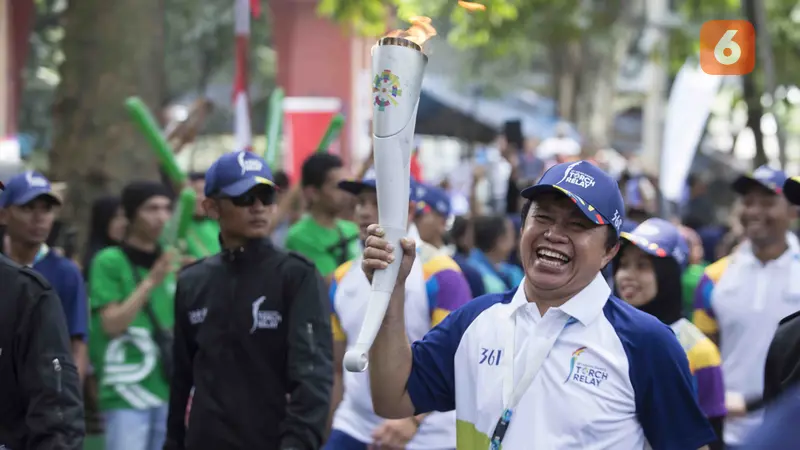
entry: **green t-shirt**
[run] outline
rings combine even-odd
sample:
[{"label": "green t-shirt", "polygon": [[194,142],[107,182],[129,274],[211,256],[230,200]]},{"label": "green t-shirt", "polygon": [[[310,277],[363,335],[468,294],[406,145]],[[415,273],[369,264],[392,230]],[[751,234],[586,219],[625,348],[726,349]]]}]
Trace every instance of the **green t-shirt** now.
[{"label": "green t-shirt", "polygon": [[[113,339],[105,334],[101,325],[100,309],[108,304],[122,302],[134,291],[138,284],[135,280],[133,270],[137,271],[140,280],[146,278],[149,271],[141,267],[133,267],[121,248],[115,246],[104,249],[95,256],[91,265],[88,287],[91,307],[92,334],[89,340],[89,355],[98,377],[99,389],[99,406],[101,410],[128,409],[147,409],[165,404],[168,400],[169,382],[163,375],[159,352],[153,337],[153,326],[143,310],[138,313],[125,333]],[[169,274],[162,283],[151,291],[150,302],[161,327],[171,329],[174,325],[174,306],[175,276]]]},{"label": "green t-shirt", "polygon": [[194,258],[204,258],[220,252],[221,250],[219,239],[220,228],[216,221],[209,219],[202,219],[198,220],[193,220],[189,226],[187,237],[187,251],[188,255]]},{"label": "green t-shirt", "polygon": [[692,313],[694,309],[693,304],[695,292],[706,267],[708,265],[704,263],[702,264],[693,264],[688,266],[683,273],[681,278],[683,298],[683,306],[684,316],[688,318],[692,317]]},{"label": "green t-shirt", "polygon": [[319,225],[311,216],[307,215],[290,227],[286,239],[285,248],[299,253],[312,260],[323,277],[328,276],[340,265],[356,257],[360,251],[358,239],[359,230],[355,223],[343,220],[336,220],[336,228],[326,228]]}]

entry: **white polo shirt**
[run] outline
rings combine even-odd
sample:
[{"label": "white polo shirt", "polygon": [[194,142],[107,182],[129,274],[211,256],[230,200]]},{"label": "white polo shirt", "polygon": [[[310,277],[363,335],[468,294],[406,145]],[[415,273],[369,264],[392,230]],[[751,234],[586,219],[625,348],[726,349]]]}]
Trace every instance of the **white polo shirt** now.
[{"label": "white polo shirt", "polygon": [[[345,371],[343,375],[344,396],[334,414],[332,427],[364,443],[372,443],[372,432],[386,420],[376,415],[373,409],[370,388],[369,372],[356,373]],[[361,257],[343,266],[335,272],[335,282],[331,292],[333,309],[342,331],[347,337],[348,349],[354,345],[362,325],[371,289],[370,284],[361,268]],[[422,338],[430,329],[434,306],[429,300],[423,266],[426,260],[418,256],[406,281],[405,314],[407,335],[411,342]],[[418,431],[405,448],[411,450],[442,450],[455,448],[455,412],[432,413],[424,419]],[[413,238],[418,239],[418,233],[413,229],[408,232]]]},{"label": "white polo shirt", "polygon": [[[764,369],[769,347],[780,320],[800,310],[800,244],[795,234],[787,233],[788,249],[777,259],[763,263],[754,256],[750,242],[746,241],[732,254],[707,267],[696,291],[694,321],[698,328],[708,334],[719,333],[725,391],[739,393],[749,400],[759,399],[763,396],[764,382]],[[729,445],[738,445],[744,442],[747,435],[761,424],[762,411],[756,411],[744,417],[731,417],[726,419],[724,427],[724,442]]]},{"label": "white polo shirt", "polygon": [[[551,349],[516,408],[502,444],[504,449],[589,449],[640,450],[648,444],[655,450],[695,450],[715,440],[714,434],[698,405],[686,355],[670,328],[648,314],[641,312],[612,296],[604,279],[599,273],[592,283],[561,307],[551,308],[541,317],[535,304],[527,302],[522,286],[513,291],[479,297],[453,313],[412,347],[413,363],[408,382],[408,392],[418,412],[456,410],[458,450],[486,450],[507,398],[534,355],[537,340],[559,334]],[[508,329],[514,330],[514,359],[508,356]],[[566,315],[572,317],[565,328]]]}]

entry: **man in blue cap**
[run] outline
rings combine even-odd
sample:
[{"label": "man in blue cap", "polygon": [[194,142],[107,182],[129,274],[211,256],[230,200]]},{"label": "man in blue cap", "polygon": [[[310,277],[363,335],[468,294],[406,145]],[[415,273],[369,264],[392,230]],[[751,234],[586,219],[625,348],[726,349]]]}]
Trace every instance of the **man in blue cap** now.
[{"label": "man in blue cap", "polygon": [[[415,257],[413,243],[404,240],[400,274],[381,328],[370,352],[370,383],[376,413],[394,418],[431,411],[456,409],[459,445],[481,448],[542,448],[575,449],[587,448],[640,449],[647,445],[655,450],[706,448],[715,435],[698,405],[686,355],[668,326],[614,297],[599,271],[617,254],[624,207],[616,181],[588,161],[558,164],[547,171],[536,185],[521,191],[527,201],[519,251],[526,276],[520,286],[505,293],[480,296],[452,313],[438,326],[411,346],[403,332],[404,280]],[[369,277],[390,260],[390,248],[378,226],[370,227],[362,266]]]},{"label": "man in blue cap", "polygon": [[[764,374],[764,400],[766,411],[763,424],[748,436],[746,443],[741,449],[791,448],[800,442],[800,429],[797,425],[797,418],[800,413],[800,311],[782,319],[769,347]],[[783,186],[783,194],[794,205],[800,205],[800,177],[787,178]]]},{"label": "man in blue cap", "polygon": [[[186,267],[179,276],[175,302],[174,374],[172,378],[166,449],[246,449],[265,448],[285,450],[317,449],[321,446],[329,409],[332,380],[331,333],[326,287],[314,265],[304,257],[275,248],[268,237],[275,206],[275,189],[270,169],[263,159],[250,152],[234,152],[221,157],[207,170],[204,203],[210,217],[219,222],[222,251]],[[183,423],[187,404],[193,386],[194,392],[187,426]]]},{"label": "man in blue cap", "polygon": [[86,340],[88,336],[88,306],[84,280],[80,271],[74,263],[51,249],[45,242],[52,229],[61,200],[52,190],[50,182],[42,175],[34,171],[28,171],[11,178],[6,184],[0,202],[5,224],[5,233],[2,237],[2,253],[20,265],[31,267],[45,277],[51,284],[57,293],[63,307],[72,344],[72,354],[82,380],[88,366],[88,360]]},{"label": "man in blue cap", "polygon": [[765,386],[764,369],[772,337],[782,319],[800,309],[800,256],[800,244],[796,236],[789,231],[796,214],[796,208],[785,198],[783,190],[787,177],[784,172],[765,165],[750,173],[738,176],[731,187],[739,195],[742,204],[741,221],[746,240],[729,255],[707,267],[696,290],[693,321],[698,328],[718,342],[722,359],[728,414],[724,427],[724,445],[731,447],[741,445],[748,434],[758,426],[762,418],[763,395]]},{"label": "man in blue cap", "polygon": [[451,205],[449,196],[445,191],[435,186],[418,183],[415,188],[417,202],[414,213],[414,222],[422,242],[418,243],[421,249],[421,255],[432,254],[446,253],[456,262],[469,285],[472,297],[476,297],[485,294],[484,287],[480,272],[469,264],[465,258],[458,259],[445,245],[444,237],[447,230],[447,224],[451,214]]},{"label": "man in blue cap", "polygon": [[[79,374],[71,352],[70,331],[65,320],[64,309],[53,286],[32,265],[48,259],[46,266],[56,281],[62,281],[61,262],[53,253],[36,258],[47,237],[53,220],[52,209],[58,198],[50,198],[49,182],[39,174],[29,172],[11,179],[0,197],[6,223],[10,225],[3,247],[5,254],[14,256],[21,263],[16,263],[7,256],[0,254],[0,283],[2,290],[0,297],[0,425],[0,449],[16,449],[29,448],[78,450],[82,448],[85,431]],[[77,268],[71,265],[74,277],[81,278]],[[27,224],[31,229],[21,230],[22,224]]]},{"label": "man in blue cap", "polygon": [[[343,373],[343,357],[347,347],[355,344],[363,322],[367,302],[370,298],[370,284],[360,267],[359,257],[343,264],[335,270],[330,292],[334,345],[335,384],[333,405],[335,410],[332,420],[332,431],[325,450],[365,450],[374,446],[384,448],[446,449],[455,447],[455,417],[453,413],[412,415],[394,420],[384,420],[372,410],[368,374]],[[446,254],[420,250],[420,257],[406,283],[407,294],[406,321],[408,337],[413,340],[422,338],[426,332],[439,323],[450,311],[471,300],[469,288],[457,266]],[[356,217],[362,241],[368,237],[367,228],[378,221],[378,204],[375,178],[366,178],[359,181],[341,181],[339,188],[356,196]],[[421,185],[412,182],[410,189],[408,235],[416,239],[420,236],[412,221],[419,197],[425,191]]]}]

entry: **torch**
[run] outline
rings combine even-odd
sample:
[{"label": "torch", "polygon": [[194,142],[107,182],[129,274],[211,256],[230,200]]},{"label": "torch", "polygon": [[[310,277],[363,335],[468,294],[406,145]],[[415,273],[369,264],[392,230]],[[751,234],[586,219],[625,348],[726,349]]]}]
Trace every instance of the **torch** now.
[{"label": "torch", "polygon": [[344,356],[344,367],[351,372],[362,372],[368,367],[368,353],[381,326],[396,282],[402,257],[402,249],[399,242],[407,233],[410,180],[410,161],[414,140],[415,125],[423,75],[428,58],[423,52],[422,46],[426,40],[436,34],[427,17],[410,18],[412,25],[407,31],[395,31],[380,39],[372,50],[373,86],[373,141],[379,216],[379,224],[385,232],[385,238],[394,245],[394,261],[385,269],[376,271],[373,278],[371,294],[362,325],[355,344]]}]

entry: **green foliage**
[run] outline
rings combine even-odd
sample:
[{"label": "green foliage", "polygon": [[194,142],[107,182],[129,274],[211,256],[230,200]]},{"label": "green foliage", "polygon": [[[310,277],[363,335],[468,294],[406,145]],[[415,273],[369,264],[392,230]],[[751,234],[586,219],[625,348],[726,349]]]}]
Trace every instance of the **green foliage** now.
[{"label": "green foliage", "polygon": [[[230,84],[234,74],[234,12],[231,0],[169,0],[164,3],[164,27],[165,49],[164,74],[167,100],[189,93],[203,92],[211,83]],[[50,111],[54,91],[59,81],[58,68],[62,61],[61,42],[64,33],[61,21],[62,13],[66,10],[67,0],[35,0],[37,14],[31,36],[31,47],[24,71],[25,82],[19,127],[22,132],[34,136],[37,147],[49,147],[49,141],[52,130]],[[251,39],[250,80],[264,96],[273,89],[275,74],[275,53],[270,47],[271,26],[268,18],[263,15],[259,18],[253,18],[251,25]],[[91,46],[87,46],[87,51],[91,51]]]}]

